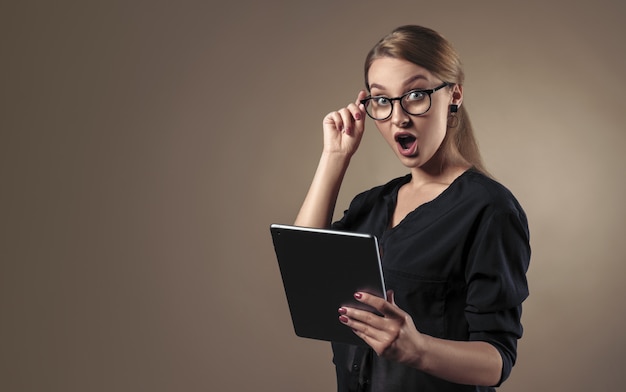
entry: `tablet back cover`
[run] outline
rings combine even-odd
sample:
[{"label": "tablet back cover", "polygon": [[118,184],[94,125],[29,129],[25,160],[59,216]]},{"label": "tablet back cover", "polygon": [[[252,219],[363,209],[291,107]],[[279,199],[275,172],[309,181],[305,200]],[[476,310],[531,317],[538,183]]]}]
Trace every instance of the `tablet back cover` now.
[{"label": "tablet back cover", "polygon": [[354,292],[361,291],[386,298],[377,239],[371,235],[319,229],[310,229],[295,226],[272,224],[270,229],[295,332],[299,337],[361,345],[365,345],[364,341],[354,334],[350,328],[342,324],[338,319],[338,309],[343,306],[347,306],[365,309],[368,308],[353,298]]}]

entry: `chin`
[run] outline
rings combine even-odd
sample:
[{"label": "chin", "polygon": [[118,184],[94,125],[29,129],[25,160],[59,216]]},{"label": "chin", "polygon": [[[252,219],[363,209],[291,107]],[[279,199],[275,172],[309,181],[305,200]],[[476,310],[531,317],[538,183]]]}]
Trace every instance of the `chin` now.
[{"label": "chin", "polygon": [[425,163],[418,157],[420,156],[408,157],[400,155],[399,157],[398,157],[401,163],[406,167],[411,169],[420,167]]}]

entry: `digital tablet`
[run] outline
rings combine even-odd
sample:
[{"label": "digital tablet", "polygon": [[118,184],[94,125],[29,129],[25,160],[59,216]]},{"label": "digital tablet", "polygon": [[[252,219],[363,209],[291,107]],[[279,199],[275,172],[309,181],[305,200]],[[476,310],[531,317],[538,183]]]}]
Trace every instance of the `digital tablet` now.
[{"label": "digital tablet", "polygon": [[366,345],[351,329],[339,321],[338,309],[343,306],[353,307],[375,311],[354,299],[354,293],[360,290],[386,299],[386,293],[377,238],[373,235],[340,231],[308,228],[287,225],[271,224],[270,229],[295,333],[299,337],[361,345]]}]

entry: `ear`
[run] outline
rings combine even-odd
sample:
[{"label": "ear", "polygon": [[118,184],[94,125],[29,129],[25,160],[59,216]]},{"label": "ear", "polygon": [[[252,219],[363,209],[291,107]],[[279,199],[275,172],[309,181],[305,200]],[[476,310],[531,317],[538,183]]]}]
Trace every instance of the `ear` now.
[{"label": "ear", "polygon": [[452,91],[452,97],[450,104],[455,104],[459,106],[460,107],[462,103],[463,99],[463,86],[460,84],[455,84]]}]

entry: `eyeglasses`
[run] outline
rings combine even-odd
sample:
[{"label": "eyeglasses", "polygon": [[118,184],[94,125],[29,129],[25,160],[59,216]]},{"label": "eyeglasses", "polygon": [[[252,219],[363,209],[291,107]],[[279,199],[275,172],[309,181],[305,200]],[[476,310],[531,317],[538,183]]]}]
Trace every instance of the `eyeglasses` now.
[{"label": "eyeglasses", "polygon": [[444,83],[432,89],[418,89],[412,90],[398,97],[390,98],[383,96],[370,96],[360,101],[365,107],[367,113],[372,119],[380,121],[385,120],[391,117],[394,108],[393,101],[399,101],[401,107],[408,115],[423,115],[431,108],[431,94],[445,87],[451,85],[447,82]]}]

